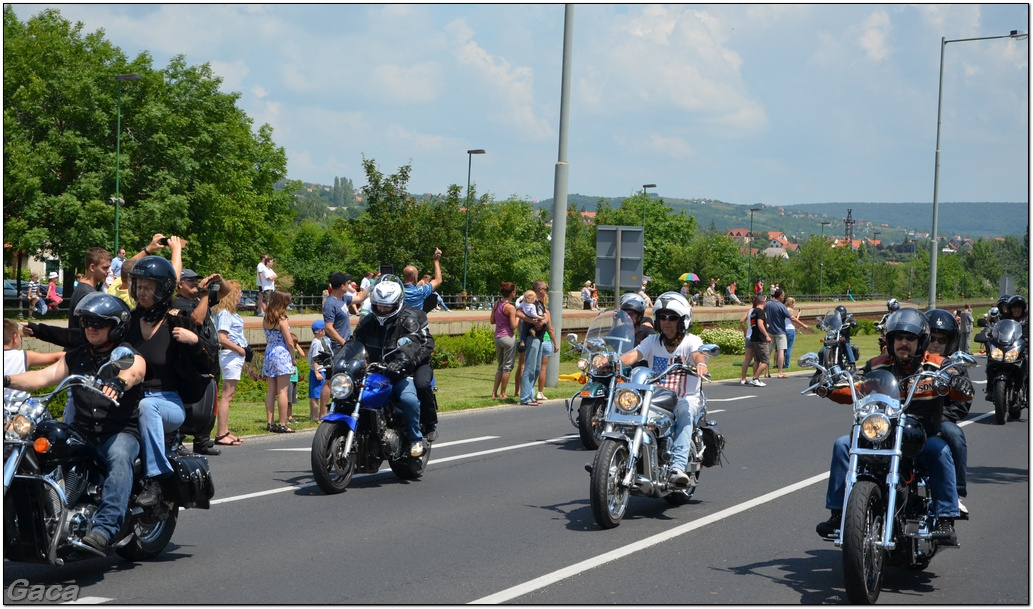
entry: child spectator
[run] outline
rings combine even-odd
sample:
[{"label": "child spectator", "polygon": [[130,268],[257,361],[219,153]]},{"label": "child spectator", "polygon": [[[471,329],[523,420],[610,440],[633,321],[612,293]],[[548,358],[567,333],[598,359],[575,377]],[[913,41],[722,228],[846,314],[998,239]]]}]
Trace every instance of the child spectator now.
[{"label": "child spectator", "polygon": [[29,320],[34,320],[34,313],[39,313],[40,317],[46,313],[46,305],[41,296],[41,286],[38,272],[32,272],[30,275],[30,281],[27,287],[27,298],[29,302]]},{"label": "child spectator", "polygon": [[58,278],[58,274],[55,270],[49,273],[49,281],[45,298],[49,309],[54,309],[64,300],[58,293],[56,282]]},{"label": "child spectator", "polygon": [[[297,366],[295,365],[294,370],[290,377],[290,385],[288,395],[288,424],[294,424],[298,423],[293,416],[293,406],[297,401],[299,375]],[[303,349],[300,345],[299,338],[296,334],[292,332],[291,336],[295,350],[295,362],[299,357],[305,357],[305,353]]]},{"label": "child spectator", "polygon": [[[64,352],[60,351],[51,353],[40,353],[29,350],[22,350],[22,337],[20,324],[10,319],[4,319],[4,374],[10,376],[28,371],[31,367],[44,366],[49,366],[64,357]],[[4,388],[4,399],[13,394],[20,397],[24,392]]]},{"label": "child spectator", "polygon": [[[535,293],[533,290],[529,290],[524,293],[522,302],[518,304],[518,309],[530,318],[534,319],[538,319],[536,303],[537,298]],[[528,334],[531,336],[537,336],[537,330],[533,326],[528,329]]]},{"label": "child spectator", "polygon": [[325,374],[327,367],[318,363],[318,361],[332,356],[330,340],[325,333],[325,322],[321,320],[315,320],[312,325],[313,338],[308,355],[308,360],[310,369],[309,378],[309,387],[308,391],[310,410],[310,419],[319,420],[326,414],[326,402],[321,400],[322,390],[325,380]]}]

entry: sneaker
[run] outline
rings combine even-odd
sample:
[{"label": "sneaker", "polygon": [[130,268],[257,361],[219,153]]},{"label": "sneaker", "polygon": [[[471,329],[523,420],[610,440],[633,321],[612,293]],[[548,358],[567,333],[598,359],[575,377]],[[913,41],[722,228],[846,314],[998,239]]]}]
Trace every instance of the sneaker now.
[{"label": "sneaker", "polygon": [[545,395],[541,392],[538,392],[536,398],[537,401],[544,401],[547,399]]},{"label": "sneaker", "polygon": [[964,505],[959,496],[958,504],[961,515],[960,518],[963,519],[968,519],[969,515],[969,509]]},{"label": "sneaker", "polygon": [[428,429],[424,437],[428,443],[433,443],[438,438],[438,433],[435,426],[435,428]]},{"label": "sneaker", "polygon": [[417,458],[423,455],[424,451],[424,448],[422,440],[420,440],[413,443],[410,448],[409,453],[411,457]]},{"label": "sneaker", "polygon": [[161,488],[157,478],[147,478],[142,483],[142,490],[137,494],[136,504],[145,507],[154,505],[158,502],[161,495]]},{"label": "sneaker", "polygon": [[930,531],[931,537],[938,540],[943,546],[958,546],[957,537],[954,528],[954,518],[938,518],[936,526]]},{"label": "sneaker", "polygon": [[739,382],[740,385],[745,386],[747,385],[747,383],[746,379],[740,379]]},{"label": "sneaker", "polygon": [[827,538],[833,536],[838,530],[840,526],[842,518],[842,510],[831,510],[831,514],[829,519],[819,523],[816,527],[816,532],[823,538]]},{"label": "sneaker", "polygon": [[104,533],[96,529],[92,529],[85,535],[81,539],[82,543],[99,552],[106,553],[106,550],[109,543],[109,539]]},{"label": "sneaker", "polygon": [[761,381],[757,378],[754,378],[747,382],[748,386],[759,387],[765,387],[766,385],[767,384]]},{"label": "sneaker", "polygon": [[689,477],[683,470],[679,469],[673,469],[670,475],[670,481],[674,486],[684,487],[688,485],[689,481]]}]

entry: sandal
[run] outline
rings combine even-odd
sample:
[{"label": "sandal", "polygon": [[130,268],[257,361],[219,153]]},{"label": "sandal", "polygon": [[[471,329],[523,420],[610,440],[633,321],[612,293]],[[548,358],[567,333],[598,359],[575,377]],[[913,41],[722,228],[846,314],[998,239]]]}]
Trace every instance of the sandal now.
[{"label": "sandal", "polygon": [[229,446],[239,446],[242,444],[242,440],[232,435],[231,433],[227,432],[228,433],[216,437],[214,442],[216,445]]},{"label": "sandal", "polygon": [[292,433],[296,433],[296,430],[285,425],[281,425],[277,424],[278,425],[274,425],[272,431],[275,433],[283,433],[287,434]]}]

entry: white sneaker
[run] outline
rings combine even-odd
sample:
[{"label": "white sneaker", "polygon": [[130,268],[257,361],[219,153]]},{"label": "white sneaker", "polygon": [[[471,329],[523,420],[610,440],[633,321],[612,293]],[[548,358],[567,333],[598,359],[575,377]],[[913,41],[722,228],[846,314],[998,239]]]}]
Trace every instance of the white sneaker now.
[{"label": "white sneaker", "polygon": [[740,385],[745,386],[747,385],[747,383],[746,379],[740,379],[739,382]]},{"label": "white sneaker", "polygon": [[683,487],[687,486],[689,482],[689,477],[683,470],[679,469],[673,469],[670,474],[670,481],[674,486]]},{"label": "white sneaker", "polygon": [[541,392],[538,392],[536,398],[537,401],[544,401],[547,399],[545,395]]},{"label": "white sneaker", "polygon": [[412,444],[409,452],[411,457],[417,458],[423,455],[424,451],[423,441],[421,440]]},{"label": "white sneaker", "polygon": [[960,514],[961,512],[962,517],[966,517],[966,519],[969,515],[969,511],[968,508],[964,505],[959,497],[958,503]]},{"label": "white sneaker", "polygon": [[748,383],[748,385],[756,387],[765,387],[766,385],[767,384],[761,381],[757,378],[752,378]]}]

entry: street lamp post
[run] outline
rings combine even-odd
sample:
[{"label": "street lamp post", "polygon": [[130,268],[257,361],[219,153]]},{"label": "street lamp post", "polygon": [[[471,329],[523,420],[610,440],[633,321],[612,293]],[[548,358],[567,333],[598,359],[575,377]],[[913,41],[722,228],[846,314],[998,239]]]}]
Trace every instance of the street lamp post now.
[{"label": "street lamp post", "polygon": [[141,76],[136,73],[116,75],[117,87],[117,119],[116,142],[116,183],[115,196],[112,202],[115,208],[114,221],[114,251],[116,254],[119,250],[119,222],[120,208],[124,202],[120,196],[120,153],[121,119],[121,96],[122,82],[140,80]]},{"label": "street lamp post", "polygon": [[871,257],[872,262],[871,281],[871,293],[875,295],[875,256],[876,242],[881,232],[875,231],[877,232],[873,232],[872,254]]},{"label": "street lamp post", "polygon": [[[645,200],[643,203],[642,224],[644,233],[646,222],[646,215],[647,205]],[[648,197],[648,188],[656,188],[656,184],[643,184],[643,195]]]},{"label": "street lamp post", "polygon": [[930,257],[930,268],[928,309],[936,308],[936,284],[938,245],[937,229],[938,219],[938,186],[940,167],[940,139],[942,112],[943,68],[944,64],[945,48],[948,43],[1009,38],[1020,40],[1028,39],[1027,33],[1017,30],[1013,30],[1007,35],[948,40],[944,37],[941,38],[941,45],[938,92],[936,138],[934,177],[933,206]]},{"label": "street lamp post", "polygon": [[831,221],[823,221],[821,223],[821,227],[822,234],[819,267],[819,302],[822,298],[823,294],[823,255],[826,244],[824,234],[825,226],[831,225]]},{"label": "street lamp post", "polygon": [[484,149],[467,150],[468,156],[468,177],[467,192],[466,217],[464,239],[464,259],[463,282],[463,296],[465,301],[467,294],[467,279],[469,251],[469,237],[471,194],[470,188],[471,184],[472,156],[475,154],[486,154]]},{"label": "street lamp post", "polygon": [[749,240],[747,244],[747,251],[749,258],[748,285],[752,293],[753,288],[752,277],[752,261],[753,257],[752,252],[753,228],[753,216],[754,212],[761,211],[762,207],[759,206],[750,208],[750,227]]}]

